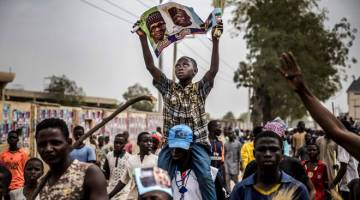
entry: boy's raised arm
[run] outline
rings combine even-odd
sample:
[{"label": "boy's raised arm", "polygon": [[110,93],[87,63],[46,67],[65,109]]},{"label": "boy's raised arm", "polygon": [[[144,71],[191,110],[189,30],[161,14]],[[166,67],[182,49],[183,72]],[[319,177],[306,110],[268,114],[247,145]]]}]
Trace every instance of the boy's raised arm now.
[{"label": "boy's raised arm", "polygon": [[360,143],[360,137],[354,133],[349,132],[339,120],[323,106],[320,102],[310,91],[307,87],[304,82],[303,77],[301,70],[296,61],[294,57],[291,53],[283,53],[280,58],[282,66],[279,69],[284,78],[286,78],[291,88],[298,94],[305,106],[308,110],[313,118],[334,141],[343,147],[353,156],[358,160],[360,159],[360,153],[359,149]]},{"label": "boy's raised arm", "polygon": [[219,68],[219,40],[221,35],[223,31],[223,26],[222,22],[220,23],[212,29],[212,41],[213,45],[212,52],[211,63],[210,68],[206,73],[203,78],[203,81],[212,81],[214,80]]},{"label": "boy's raised arm", "polygon": [[141,43],[143,54],[144,61],[147,69],[153,77],[154,80],[156,81],[160,81],[161,75],[161,71],[156,67],[154,63],[153,58],[149,49],[149,48],[146,35],[143,30],[142,31],[140,27],[136,32],[138,35]]}]

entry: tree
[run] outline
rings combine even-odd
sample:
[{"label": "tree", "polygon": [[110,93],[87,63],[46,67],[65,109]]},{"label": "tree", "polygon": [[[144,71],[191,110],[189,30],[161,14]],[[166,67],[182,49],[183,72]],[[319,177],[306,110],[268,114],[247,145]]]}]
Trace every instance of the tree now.
[{"label": "tree", "polygon": [[247,122],[248,121],[248,117],[250,113],[248,112],[243,112],[245,113],[241,113],[238,119],[238,121],[243,122]]},{"label": "tree", "polygon": [[251,105],[252,111],[251,116],[253,123],[257,125],[264,121],[268,121],[278,116],[285,118],[301,118],[306,114],[306,110],[298,97],[292,93],[281,78],[276,68],[279,64],[280,53],[290,51],[296,56],[305,76],[306,81],[314,94],[322,101],[326,100],[341,88],[341,79],[347,77],[340,77],[339,72],[344,72],[346,67],[356,62],[355,58],[349,59],[348,54],[356,33],[356,29],[352,29],[350,23],[344,18],[330,30],[324,27],[327,11],[319,8],[317,4],[318,0],[251,0],[239,1],[231,0],[230,4],[235,6],[232,22],[236,29],[245,32],[244,36],[249,50],[246,61],[241,61],[237,70],[234,75],[234,81],[238,87],[250,87],[252,91]]},{"label": "tree", "polygon": [[230,111],[228,112],[223,116],[223,120],[232,120],[230,121],[236,120],[234,114]]},{"label": "tree", "polygon": [[64,75],[60,76],[56,76],[54,75],[50,77],[45,78],[50,80],[50,81],[49,85],[45,88],[45,91],[50,93],[54,95],[58,103],[62,105],[71,106],[77,106],[81,105],[82,100],[85,95],[85,93],[81,87],[77,86],[77,84],[73,81],[69,79]]},{"label": "tree", "polygon": [[[123,98],[126,100],[133,99],[131,98],[137,97],[143,95],[151,95],[151,94],[148,88],[144,87],[137,83],[135,85],[128,87],[127,91],[123,94]],[[146,101],[143,101],[136,103],[130,107],[133,107],[131,108],[141,111],[145,111],[149,112],[153,111],[155,105],[153,103]]]}]

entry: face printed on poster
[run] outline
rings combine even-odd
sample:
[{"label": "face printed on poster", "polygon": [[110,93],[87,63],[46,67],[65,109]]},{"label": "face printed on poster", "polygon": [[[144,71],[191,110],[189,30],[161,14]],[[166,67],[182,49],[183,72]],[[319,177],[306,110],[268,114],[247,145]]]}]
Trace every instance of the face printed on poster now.
[{"label": "face printed on poster", "polygon": [[153,7],[142,14],[139,26],[144,31],[148,38],[152,46],[156,56],[160,55],[163,49],[170,45],[172,43],[178,41],[182,39],[187,35],[194,34],[206,34],[212,27],[216,26],[220,15],[220,22],[221,20],[221,9],[215,9],[217,14],[210,14],[209,18],[204,22],[200,18],[195,12],[193,8],[189,7],[173,2],[163,4]]}]

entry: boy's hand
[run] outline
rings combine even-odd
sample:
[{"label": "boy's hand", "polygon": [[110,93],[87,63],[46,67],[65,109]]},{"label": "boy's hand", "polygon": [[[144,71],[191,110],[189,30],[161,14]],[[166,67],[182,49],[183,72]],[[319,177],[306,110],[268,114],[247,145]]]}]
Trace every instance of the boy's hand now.
[{"label": "boy's hand", "polygon": [[140,28],[140,21],[137,21],[133,26],[134,29],[137,28],[135,32],[137,33],[139,37],[145,37],[146,35],[144,31]]},{"label": "boy's hand", "polygon": [[295,58],[291,52],[285,53],[284,51],[280,57],[281,66],[278,68],[280,72],[283,76],[288,82],[290,86],[293,90],[297,91],[304,85],[303,76],[302,72],[295,59]]},{"label": "boy's hand", "polygon": [[219,40],[219,39],[221,36],[223,32],[223,23],[222,21],[220,22],[214,27],[213,26],[212,33],[212,39]]}]

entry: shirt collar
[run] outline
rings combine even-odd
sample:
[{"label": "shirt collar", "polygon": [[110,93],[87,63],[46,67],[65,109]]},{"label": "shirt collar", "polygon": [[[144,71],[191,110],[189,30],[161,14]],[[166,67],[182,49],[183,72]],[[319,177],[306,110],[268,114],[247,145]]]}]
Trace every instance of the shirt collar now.
[{"label": "shirt collar", "polygon": [[188,88],[190,88],[188,89],[192,88],[193,83],[192,82],[187,85],[184,87],[179,83],[177,83],[179,82],[175,83],[175,88],[178,89],[184,90]]},{"label": "shirt collar", "polygon": [[[248,186],[256,184],[255,183],[256,173],[253,174],[249,177],[244,180],[242,181],[244,181],[244,185]],[[281,173],[281,178],[280,182],[283,183],[288,183],[292,181],[292,178],[284,172],[282,170]]]}]

